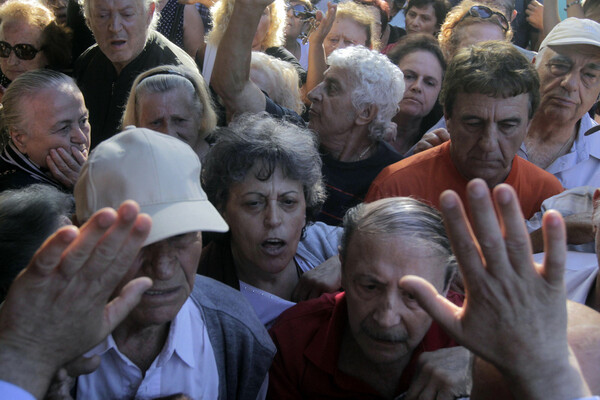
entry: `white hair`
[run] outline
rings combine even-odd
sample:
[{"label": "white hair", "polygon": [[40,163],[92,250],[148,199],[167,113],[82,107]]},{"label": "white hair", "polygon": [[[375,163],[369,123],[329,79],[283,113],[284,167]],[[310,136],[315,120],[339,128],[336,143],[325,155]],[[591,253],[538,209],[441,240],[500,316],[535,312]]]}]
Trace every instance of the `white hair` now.
[{"label": "white hair", "polygon": [[336,50],[329,56],[328,61],[329,66],[344,69],[350,76],[355,78],[355,86],[352,96],[352,103],[356,110],[360,110],[371,104],[377,106],[377,114],[369,126],[369,136],[375,140],[382,140],[391,130],[395,132],[396,126],[391,120],[396,114],[405,89],[405,85],[402,71],[385,56],[373,50],[368,49],[362,46],[352,46]]},{"label": "white hair", "polygon": [[[155,5],[155,9],[152,20],[148,28],[147,33],[152,30],[154,30],[158,22],[160,14],[159,11],[159,0],[135,0],[143,2],[143,7],[145,14],[149,9],[152,3]],[[91,30],[90,20],[91,16],[91,4],[92,0],[76,0],[82,8],[85,19],[88,26]]]}]

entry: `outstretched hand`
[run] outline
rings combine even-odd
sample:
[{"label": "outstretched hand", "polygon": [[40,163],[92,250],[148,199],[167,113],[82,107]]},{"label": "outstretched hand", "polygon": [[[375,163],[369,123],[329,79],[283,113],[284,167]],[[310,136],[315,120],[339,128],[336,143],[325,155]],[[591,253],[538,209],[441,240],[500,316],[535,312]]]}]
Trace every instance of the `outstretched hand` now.
[{"label": "outstretched hand", "polygon": [[150,231],[151,223],[149,216],[139,213],[139,206],[134,201],[125,201],[117,211],[106,208],[97,212],[79,229],[73,226],[62,227],[44,243],[36,253],[28,266],[14,282],[0,311],[0,379],[20,386],[39,398],[44,394],[52,377],[59,367],[82,354],[101,341],[120,323],[139,301],[144,291],[153,285],[149,278],[137,278],[125,285],[119,294],[110,300],[115,289],[128,271]]},{"label": "outstretched hand", "polygon": [[510,186],[502,184],[493,189],[493,203],[484,180],[476,179],[467,184],[467,192],[473,223],[471,227],[460,199],[456,193],[447,190],[441,195],[440,204],[448,234],[464,280],[466,295],[464,307],[457,307],[439,295],[431,284],[417,277],[405,277],[399,282],[402,287],[417,298],[420,305],[458,342],[497,367],[510,382],[516,399],[545,399],[574,398],[587,395],[589,391],[582,378],[577,364],[569,355],[566,332],[566,293],[563,278],[566,255],[566,237],[564,223],[559,213],[551,210],[544,215],[543,225],[546,256],[543,266],[533,263],[529,239],[516,194]]}]

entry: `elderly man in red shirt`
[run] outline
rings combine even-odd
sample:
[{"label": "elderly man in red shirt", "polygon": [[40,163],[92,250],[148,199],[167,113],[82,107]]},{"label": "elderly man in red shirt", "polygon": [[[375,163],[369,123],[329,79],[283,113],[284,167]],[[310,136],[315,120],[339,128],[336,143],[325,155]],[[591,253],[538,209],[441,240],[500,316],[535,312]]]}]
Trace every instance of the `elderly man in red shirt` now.
[{"label": "elderly man in red shirt", "polygon": [[[456,345],[431,319],[415,300],[397,285],[405,275],[418,275],[431,283],[442,293],[446,294],[455,271],[455,263],[439,212],[423,203],[409,198],[390,198],[353,208],[346,213],[340,252],[342,263],[342,281],[345,292],[300,303],[283,313],[270,332],[278,351],[270,371],[268,399],[326,398],[371,399],[378,398],[395,398],[400,395],[434,397],[436,393],[443,398],[453,398],[468,395],[470,355],[465,349]],[[460,305],[462,297],[451,292],[449,298]]]}]

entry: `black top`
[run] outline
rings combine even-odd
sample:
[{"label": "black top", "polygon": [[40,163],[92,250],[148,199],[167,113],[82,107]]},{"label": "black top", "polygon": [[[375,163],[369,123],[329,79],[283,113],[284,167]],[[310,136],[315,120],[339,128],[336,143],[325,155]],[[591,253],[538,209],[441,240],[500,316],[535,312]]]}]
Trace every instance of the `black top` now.
[{"label": "black top", "polygon": [[98,143],[111,137],[118,132],[128,96],[135,78],[142,72],[161,65],[182,65],[197,71],[196,63],[181,49],[156,32],[151,32],[143,51],[118,74],[112,63],[102,52],[97,45],[92,46],[82,54],[76,62],[74,76],[83,94],[90,115],[91,135],[91,148],[95,147]]},{"label": "black top", "polygon": [[379,142],[376,153],[367,159],[354,162],[343,162],[333,159],[326,153],[322,153],[321,157],[323,162],[322,170],[327,192],[327,198],[317,219],[330,225],[341,225],[343,217],[347,210],[363,201],[372,182],[383,168],[391,164],[400,161],[403,157],[397,153],[385,142]]}]

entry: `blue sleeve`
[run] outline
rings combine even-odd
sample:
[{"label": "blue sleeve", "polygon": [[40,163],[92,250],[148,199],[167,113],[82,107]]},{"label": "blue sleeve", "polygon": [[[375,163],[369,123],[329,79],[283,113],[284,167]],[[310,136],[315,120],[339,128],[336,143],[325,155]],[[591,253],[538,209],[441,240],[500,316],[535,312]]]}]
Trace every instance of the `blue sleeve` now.
[{"label": "blue sleeve", "polygon": [[0,380],[0,400],[35,400],[35,397],[25,390],[20,387],[5,381]]},{"label": "blue sleeve", "polygon": [[263,91],[265,98],[266,102],[265,111],[272,116],[279,119],[283,119],[291,123],[299,126],[305,129],[306,124],[299,114],[294,111],[281,106],[277,104]]}]

